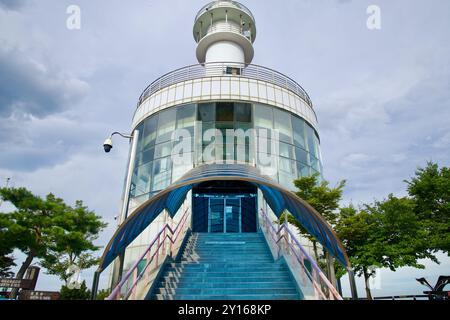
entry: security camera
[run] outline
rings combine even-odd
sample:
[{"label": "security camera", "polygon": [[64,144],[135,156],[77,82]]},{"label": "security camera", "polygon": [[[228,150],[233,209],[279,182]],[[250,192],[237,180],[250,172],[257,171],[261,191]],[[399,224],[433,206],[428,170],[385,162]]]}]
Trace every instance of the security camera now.
[{"label": "security camera", "polygon": [[106,153],[110,153],[113,148],[113,143],[111,138],[110,138],[105,141],[103,147],[104,145],[104,150]]}]

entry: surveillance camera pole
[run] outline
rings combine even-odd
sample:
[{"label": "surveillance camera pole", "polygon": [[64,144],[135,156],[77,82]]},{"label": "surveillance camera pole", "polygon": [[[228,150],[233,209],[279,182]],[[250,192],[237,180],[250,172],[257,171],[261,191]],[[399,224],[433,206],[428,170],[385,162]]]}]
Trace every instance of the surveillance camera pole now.
[{"label": "surveillance camera pole", "polygon": [[133,139],[134,135],[133,133],[133,135],[125,134],[119,132],[115,132],[111,134],[110,138],[111,138],[112,140],[113,136],[118,135],[126,139]]},{"label": "surveillance camera pole", "polygon": [[[131,134],[125,134],[118,132],[111,133],[110,140],[116,135],[120,136],[131,141],[131,148],[128,166],[127,179],[123,196],[122,206],[120,215],[117,220],[119,225],[128,218],[129,199],[134,168],[137,151],[138,142],[139,138],[140,131],[136,130]],[[117,268],[113,269],[119,271],[112,275],[112,288],[121,280],[123,271],[124,260],[124,256],[125,252],[123,252],[113,264],[117,264]],[[99,279],[101,272],[95,272],[94,277],[91,295],[92,300],[96,299],[98,289]]]}]

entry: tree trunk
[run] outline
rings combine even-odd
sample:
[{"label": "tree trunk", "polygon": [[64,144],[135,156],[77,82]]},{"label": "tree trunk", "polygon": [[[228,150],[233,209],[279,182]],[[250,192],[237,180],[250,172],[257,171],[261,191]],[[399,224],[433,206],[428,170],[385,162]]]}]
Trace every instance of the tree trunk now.
[{"label": "tree trunk", "polygon": [[337,281],[335,273],[334,264],[334,260],[330,253],[327,250],[326,252],[327,270],[327,276],[332,285],[336,288],[337,288]]},{"label": "tree trunk", "polygon": [[[20,268],[16,276],[16,279],[18,279],[22,280],[24,276],[26,271],[30,266],[35,256],[31,253],[30,252]],[[14,288],[11,292],[10,297],[12,299],[16,299],[19,289],[18,288]]]},{"label": "tree trunk", "polygon": [[312,241],[313,245],[313,247],[315,258],[318,265],[319,263],[319,258],[317,246],[317,242],[316,241]]},{"label": "tree trunk", "polygon": [[368,274],[366,269],[363,270],[364,274],[365,284],[366,295],[368,300],[373,300],[372,293],[371,295],[370,282],[369,284],[370,278]]}]

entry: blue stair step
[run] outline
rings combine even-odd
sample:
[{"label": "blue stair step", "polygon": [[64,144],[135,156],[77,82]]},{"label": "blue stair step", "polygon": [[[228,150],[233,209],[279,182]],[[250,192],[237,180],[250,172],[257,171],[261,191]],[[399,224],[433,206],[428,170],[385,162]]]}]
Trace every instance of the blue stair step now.
[{"label": "blue stair step", "polygon": [[262,234],[258,233],[250,233],[248,234],[192,234],[181,256],[181,261],[177,263],[169,263],[150,298],[158,300],[299,300],[301,296],[290,274],[288,267],[284,262],[275,261]]},{"label": "blue stair step", "polygon": [[254,301],[263,300],[267,301],[280,300],[299,300],[299,294],[255,294],[251,295],[247,294],[241,295],[167,295],[159,294],[154,297],[158,300],[184,300],[188,301],[209,300],[213,301],[214,300],[239,301]]}]

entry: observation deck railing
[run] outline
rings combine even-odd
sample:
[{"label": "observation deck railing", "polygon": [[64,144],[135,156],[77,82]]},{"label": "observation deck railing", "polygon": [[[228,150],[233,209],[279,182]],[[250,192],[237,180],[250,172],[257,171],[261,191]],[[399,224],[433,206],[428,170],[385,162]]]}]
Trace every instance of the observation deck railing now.
[{"label": "observation deck railing", "polygon": [[225,1],[221,0],[223,1],[214,1],[207,4],[202,8],[199,11],[195,18],[195,21],[197,21],[201,15],[205,14],[204,13],[216,8],[223,7],[234,7],[239,9],[244,12],[255,21],[255,18],[250,10],[244,5],[235,1]]},{"label": "observation deck railing", "polygon": [[251,30],[240,27],[230,24],[217,24],[219,25],[214,25],[209,28],[206,34],[202,34],[198,33],[196,39],[197,43],[201,41],[202,39],[211,34],[221,32],[229,32],[239,34],[245,37],[251,42],[253,41]]},{"label": "observation deck railing", "polygon": [[186,81],[204,78],[205,77],[222,77],[226,76],[247,78],[255,80],[259,80],[279,86],[292,92],[300,97],[313,109],[313,105],[308,93],[296,81],[281,73],[265,67],[251,64],[247,65],[234,62],[217,62],[193,65],[181,68],[166,74],[156,80],[147,87],[142,94],[138,103],[138,107],[149,97],[155,93],[169,86]]}]

